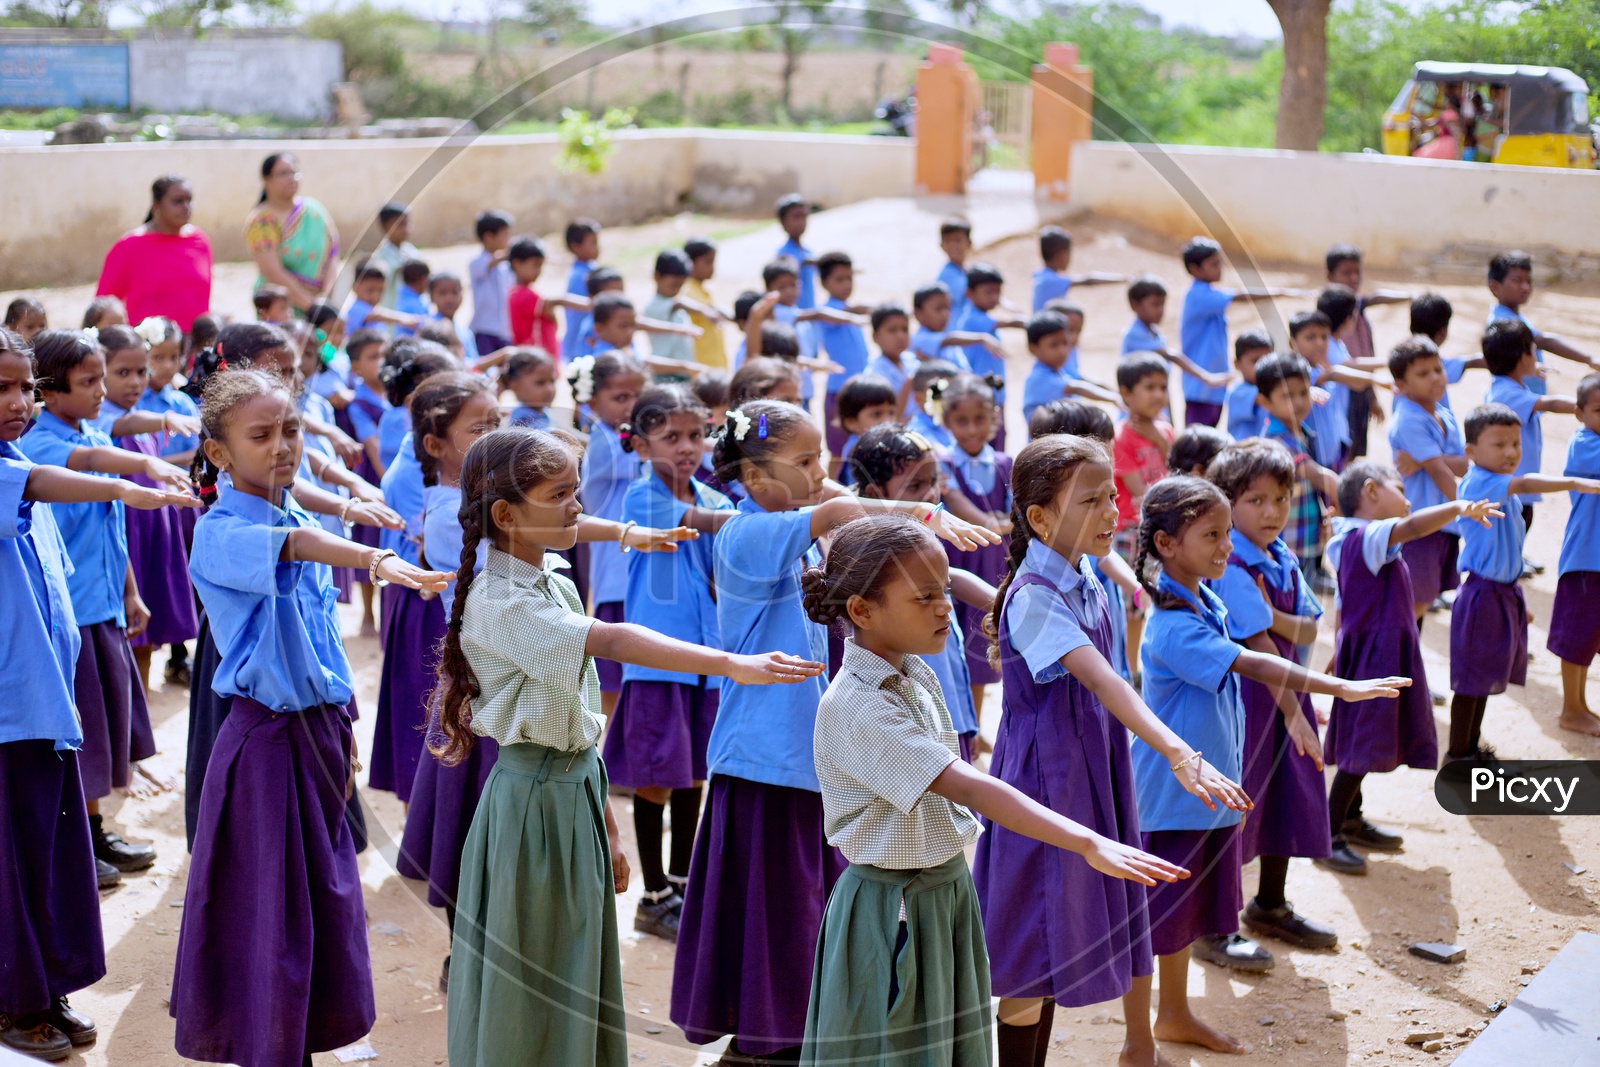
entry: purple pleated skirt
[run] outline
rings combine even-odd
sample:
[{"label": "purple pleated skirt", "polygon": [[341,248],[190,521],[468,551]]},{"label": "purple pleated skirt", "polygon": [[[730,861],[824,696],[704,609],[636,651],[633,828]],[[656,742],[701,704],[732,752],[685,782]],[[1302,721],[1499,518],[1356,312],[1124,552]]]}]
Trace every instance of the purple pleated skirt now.
[{"label": "purple pleated skirt", "polygon": [[85,799],[92,801],[109,795],[114,787],[125,788],[130,784],[132,763],[154,756],[156,749],[146,699],[125,630],[112,619],[80,628],[81,644],[74,680],[75,697],[84,735],[84,743],[78,759]]},{"label": "purple pleated skirt", "polygon": [[[1328,804],[1324,774],[1309,757],[1300,755],[1289,736],[1285,721],[1270,692],[1258,682],[1244,680],[1241,688],[1246,711],[1242,786],[1256,806],[1244,815],[1240,833],[1243,863],[1260,856],[1327,858],[1331,850]],[[1300,712],[1315,732],[1317,724],[1308,698],[1299,695]]]},{"label": "purple pleated skirt", "polygon": [[337,1049],[366,1035],[376,1018],[362,894],[354,844],[344,815],[353,734],[345,709],[329,705],[281,715],[248,698],[235,698],[217,739],[205,785],[184,904],[170,1003],[177,1051],[186,1058],[251,1067],[299,1067],[310,1053]]},{"label": "purple pleated skirt", "polygon": [[427,881],[430,906],[455,908],[458,891],[463,848],[486,781],[498,758],[498,745],[493,739],[477,737],[464,762],[454,766],[446,766],[426,751],[418,763],[396,869],[402,876]]},{"label": "purple pleated skirt", "polygon": [[408,801],[424,747],[424,731],[427,725],[430,697],[437,684],[438,647],[447,629],[442,597],[424,599],[418,591],[403,588],[403,593],[387,602],[394,607],[393,622],[385,627],[384,651],[369,772],[369,787],[396,793],[402,801]]},{"label": "purple pleated skirt", "polygon": [[1547,642],[1547,649],[1563,661],[1587,667],[1600,651],[1600,571],[1571,571],[1560,575],[1552,609]]},{"label": "purple pleated skirt", "polygon": [[[622,664],[616,661],[600,658],[594,660],[602,693],[620,693],[623,687],[622,676]],[[597,621],[608,623],[621,623],[625,621],[624,606],[623,601],[613,601],[595,605],[594,616]]]},{"label": "purple pleated skirt", "polygon": [[1451,688],[1458,695],[1489,696],[1504,693],[1508,684],[1525,685],[1528,657],[1528,620],[1524,595],[1518,583],[1502,583],[1470,575],[1463,584],[1452,608],[1451,633]]},{"label": "purple pleated skirt", "polygon": [[389,639],[389,630],[399,610],[401,601],[409,591],[405,587],[391,583],[380,588],[378,592],[378,621],[379,637],[386,647]]},{"label": "purple pleated skirt", "polygon": [[1189,878],[1170,883],[1159,881],[1147,891],[1151,948],[1157,957],[1178,953],[1202,936],[1237,933],[1243,900],[1239,825],[1210,830],[1151,831],[1143,834],[1144,849],[1191,871]]},{"label": "purple pleated skirt", "polygon": [[[378,526],[356,525],[349,529],[348,539],[369,547],[377,547],[380,543],[381,530]],[[381,478],[364,452],[354,469],[354,473],[375,487],[380,484]],[[369,572],[365,569],[346,569],[351,581],[362,584],[370,584]]]},{"label": "purple pleated skirt", "polygon": [[129,508],[127,512],[127,533],[129,557],[140,595],[150,611],[150,621],[144,633],[130,639],[131,647],[162,646],[194,639],[198,633],[198,620],[194,594],[189,577],[182,514],[185,509],[165,508],[142,510]]},{"label": "purple pleated skirt", "polygon": [[92,985],[107,973],[93,854],[76,752],[55,752],[51,740],[27,740],[0,744],[0,928],[6,932],[0,943],[0,1014],[19,1015],[46,1010],[58,998]]},{"label": "purple pleated skirt", "polygon": [[827,897],[848,863],[824,838],[821,794],[720,775],[711,778],[710,796],[695,844],[676,952],[670,1017],[694,1044],[705,1044],[734,1033],[742,1051],[759,1055],[802,1044],[816,949]]},{"label": "purple pleated skirt", "polygon": [[701,685],[653,681],[630,681],[623,684],[619,701],[606,736],[602,752],[610,784],[621,788],[688,788],[706,779],[706,749],[717,712],[720,690]]},{"label": "purple pleated skirt", "polygon": [[1324,761],[1344,771],[1356,774],[1387,772],[1403,766],[1432,770],[1437,766],[1438,754],[1437,734],[1419,640],[1414,624],[1408,629],[1391,628],[1342,635],[1336,648],[1334,676],[1355,680],[1402,675],[1416,680],[1412,686],[1399,690],[1399,696],[1352,703],[1334,699],[1324,742]]},{"label": "purple pleated skirt", "polygon": [[1443,531],[1437,531],[1429,536],[1403,543],[1401,551],[1410,573],[1414,604],[1430,605],[1443,591],[1457,589],[1461,583],[1458,568],[1459,536]]}]

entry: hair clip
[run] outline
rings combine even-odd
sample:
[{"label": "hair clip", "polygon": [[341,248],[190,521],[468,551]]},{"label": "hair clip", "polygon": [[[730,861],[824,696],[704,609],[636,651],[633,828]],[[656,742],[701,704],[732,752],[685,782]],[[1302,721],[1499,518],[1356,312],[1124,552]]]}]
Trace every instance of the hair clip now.
[{"label": "hair clip", "polygon": [[768,428],[767,417],[765,414],[761,414],[758,419],[757,435],[759,439],[766,439],[768,436]]},{"label": "hair clip", "polygon": [[220,358],[220,349],[219,351],[219,358],[217,370],[219,372],[223,372],[228,369],[228,365],[226,359]]},{"label": "hair clip", "polygon": [[904,430],[901,435],[908,440],[922,452],[928,452],[932,451],[932,446],[928,440],[918,432],[911,430]]},{"label": "hair clip", "polygon": [[86,327],[81,330],[81,335],[84,340],[91,345],[95,346],[99,346],[99,331],[97,327]]},{"label": "hair clip", "polygon": [[748,416],[738,409],[728,411],[728,427],[732,432],[735,442],[742,442],[751,429],[751,422]]}]

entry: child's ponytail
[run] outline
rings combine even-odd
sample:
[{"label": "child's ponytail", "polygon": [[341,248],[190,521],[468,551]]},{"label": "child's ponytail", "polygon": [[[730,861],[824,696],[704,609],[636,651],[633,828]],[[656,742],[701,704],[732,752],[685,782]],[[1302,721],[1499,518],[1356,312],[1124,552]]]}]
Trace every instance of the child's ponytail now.
[{"label": "child's ponytail", "polygon": [[1159,592],[1155,578],[1150,573],[1152,566],[1158,574],[1161,562],[1153,540],[1158,532],[1178,539],[1187,528],[1217,505],[1227,505],[1227,499],[1216,485],[1204,479],[1188,475],[1170,475],[1155,482],[1146,492],[1143,503],[1138,538],[1138,551],[1132,565],[1136,576],[1155,607],[1168,609],[1180,606],[1185,602],[1175,595]]},{"label": "child's ponytail", "polygon": [[802,604],[808,618],[827,627],[848,618],[848,603],[856,597],[875,602],[881,598],[884,589],[903,569],[895,564],[896,559],[927,549],[941,551],[925,525],[902,515],[891,514],[861,517],[837,529],[824,567],[808,567],[801,576]]},{"label": "child's ponytail", "polygon": [[1012,472],[1013,501],[1012,522],[1006,573],[1001,577],[991,609],[983,618],[982,633],[991,640],[989,662],[998,670],[1004,653],[999,638],[1000,623],[1010,588],[1036,534],[1028,520],[1028,511],[1034,507],[1048,508],[1083,465],[1096,462],[1110,466],[1107,454],[1098,441],[1085,437],[1057,434],[1038,438],[1024,447],[1015,460]]},{"label": "child's ponytail", "polygon": [[743,464],[762,464],[776,452],[798,426],[811,422],[808,413],[795,405],[780,401],[755,400],[728,411],[723,425],[717,432],[712,454],[715,475],[726,483],[740,479]]},{"label": "child's ponytail", "polygon": [[[476,739],[470,728],[470,704],[481,692],[478,682],[462,650],[460,632],[464,608],[475,574],[478,550],[483,534],[483,524],[479,514],[488,508],[479,509],[464,490],[458,516],[463,534],[461,558],[458,563],[456,585],[446,630],[440,649],[438,673],[439,683],[435,696],[439,710],[439,737],[430,737],[430,750],[445,766],[457,766],[466,759]],[[465,470],[463,472],[463,491],[466,486]]]}]

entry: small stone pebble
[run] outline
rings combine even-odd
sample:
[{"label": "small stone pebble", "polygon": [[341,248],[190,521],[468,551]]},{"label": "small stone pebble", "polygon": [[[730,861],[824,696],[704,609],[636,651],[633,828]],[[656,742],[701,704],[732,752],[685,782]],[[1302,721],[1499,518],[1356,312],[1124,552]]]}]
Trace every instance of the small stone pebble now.
[{"label": "small stone pebble", "polygon": [[1261,1026],[1274,1026],[1277,1020],[1271,1016],[1260,1016],[1257,1021]]},{"label": "small stone pebble", "polygon": [[1328,1011],[1327,1016],[1330,1020],[1337,1021],[1344,1021],[1348,1016],[1348,1012],[1336,1009]]}]

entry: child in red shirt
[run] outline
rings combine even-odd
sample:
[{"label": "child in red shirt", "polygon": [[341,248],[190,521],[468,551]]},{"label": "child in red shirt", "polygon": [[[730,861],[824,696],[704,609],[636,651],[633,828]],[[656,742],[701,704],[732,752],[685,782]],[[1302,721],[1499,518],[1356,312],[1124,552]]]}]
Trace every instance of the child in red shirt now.
[{"label": "child in red shirt", "polygon": [[553,298],[542,297],[532,288],[542,271],[545,260],[544,248],[537,238],[519,237],[509,245],[507,258],[516,283],[508,292],[507,309],[513,345],[538,347],[552,354],[560,352],[554,310],[557,306],[587,308],[588,301],[565,296]]},{"label": "child in red shirt", "polygon": [[1168,404],[1168,373],[1165,361],[1149,354],[1126,358],[1117,368],[1117,385],[1128,416],[1116,433],[1113,444],[1113,468],[1117,493],[1118,522],[1113,548],[1130,563],[1137,553],[1137,538],[1142,500],[1148,487],[1167,473],[1167,456],[1174,438],[1174,428],[1159,417]]}]

